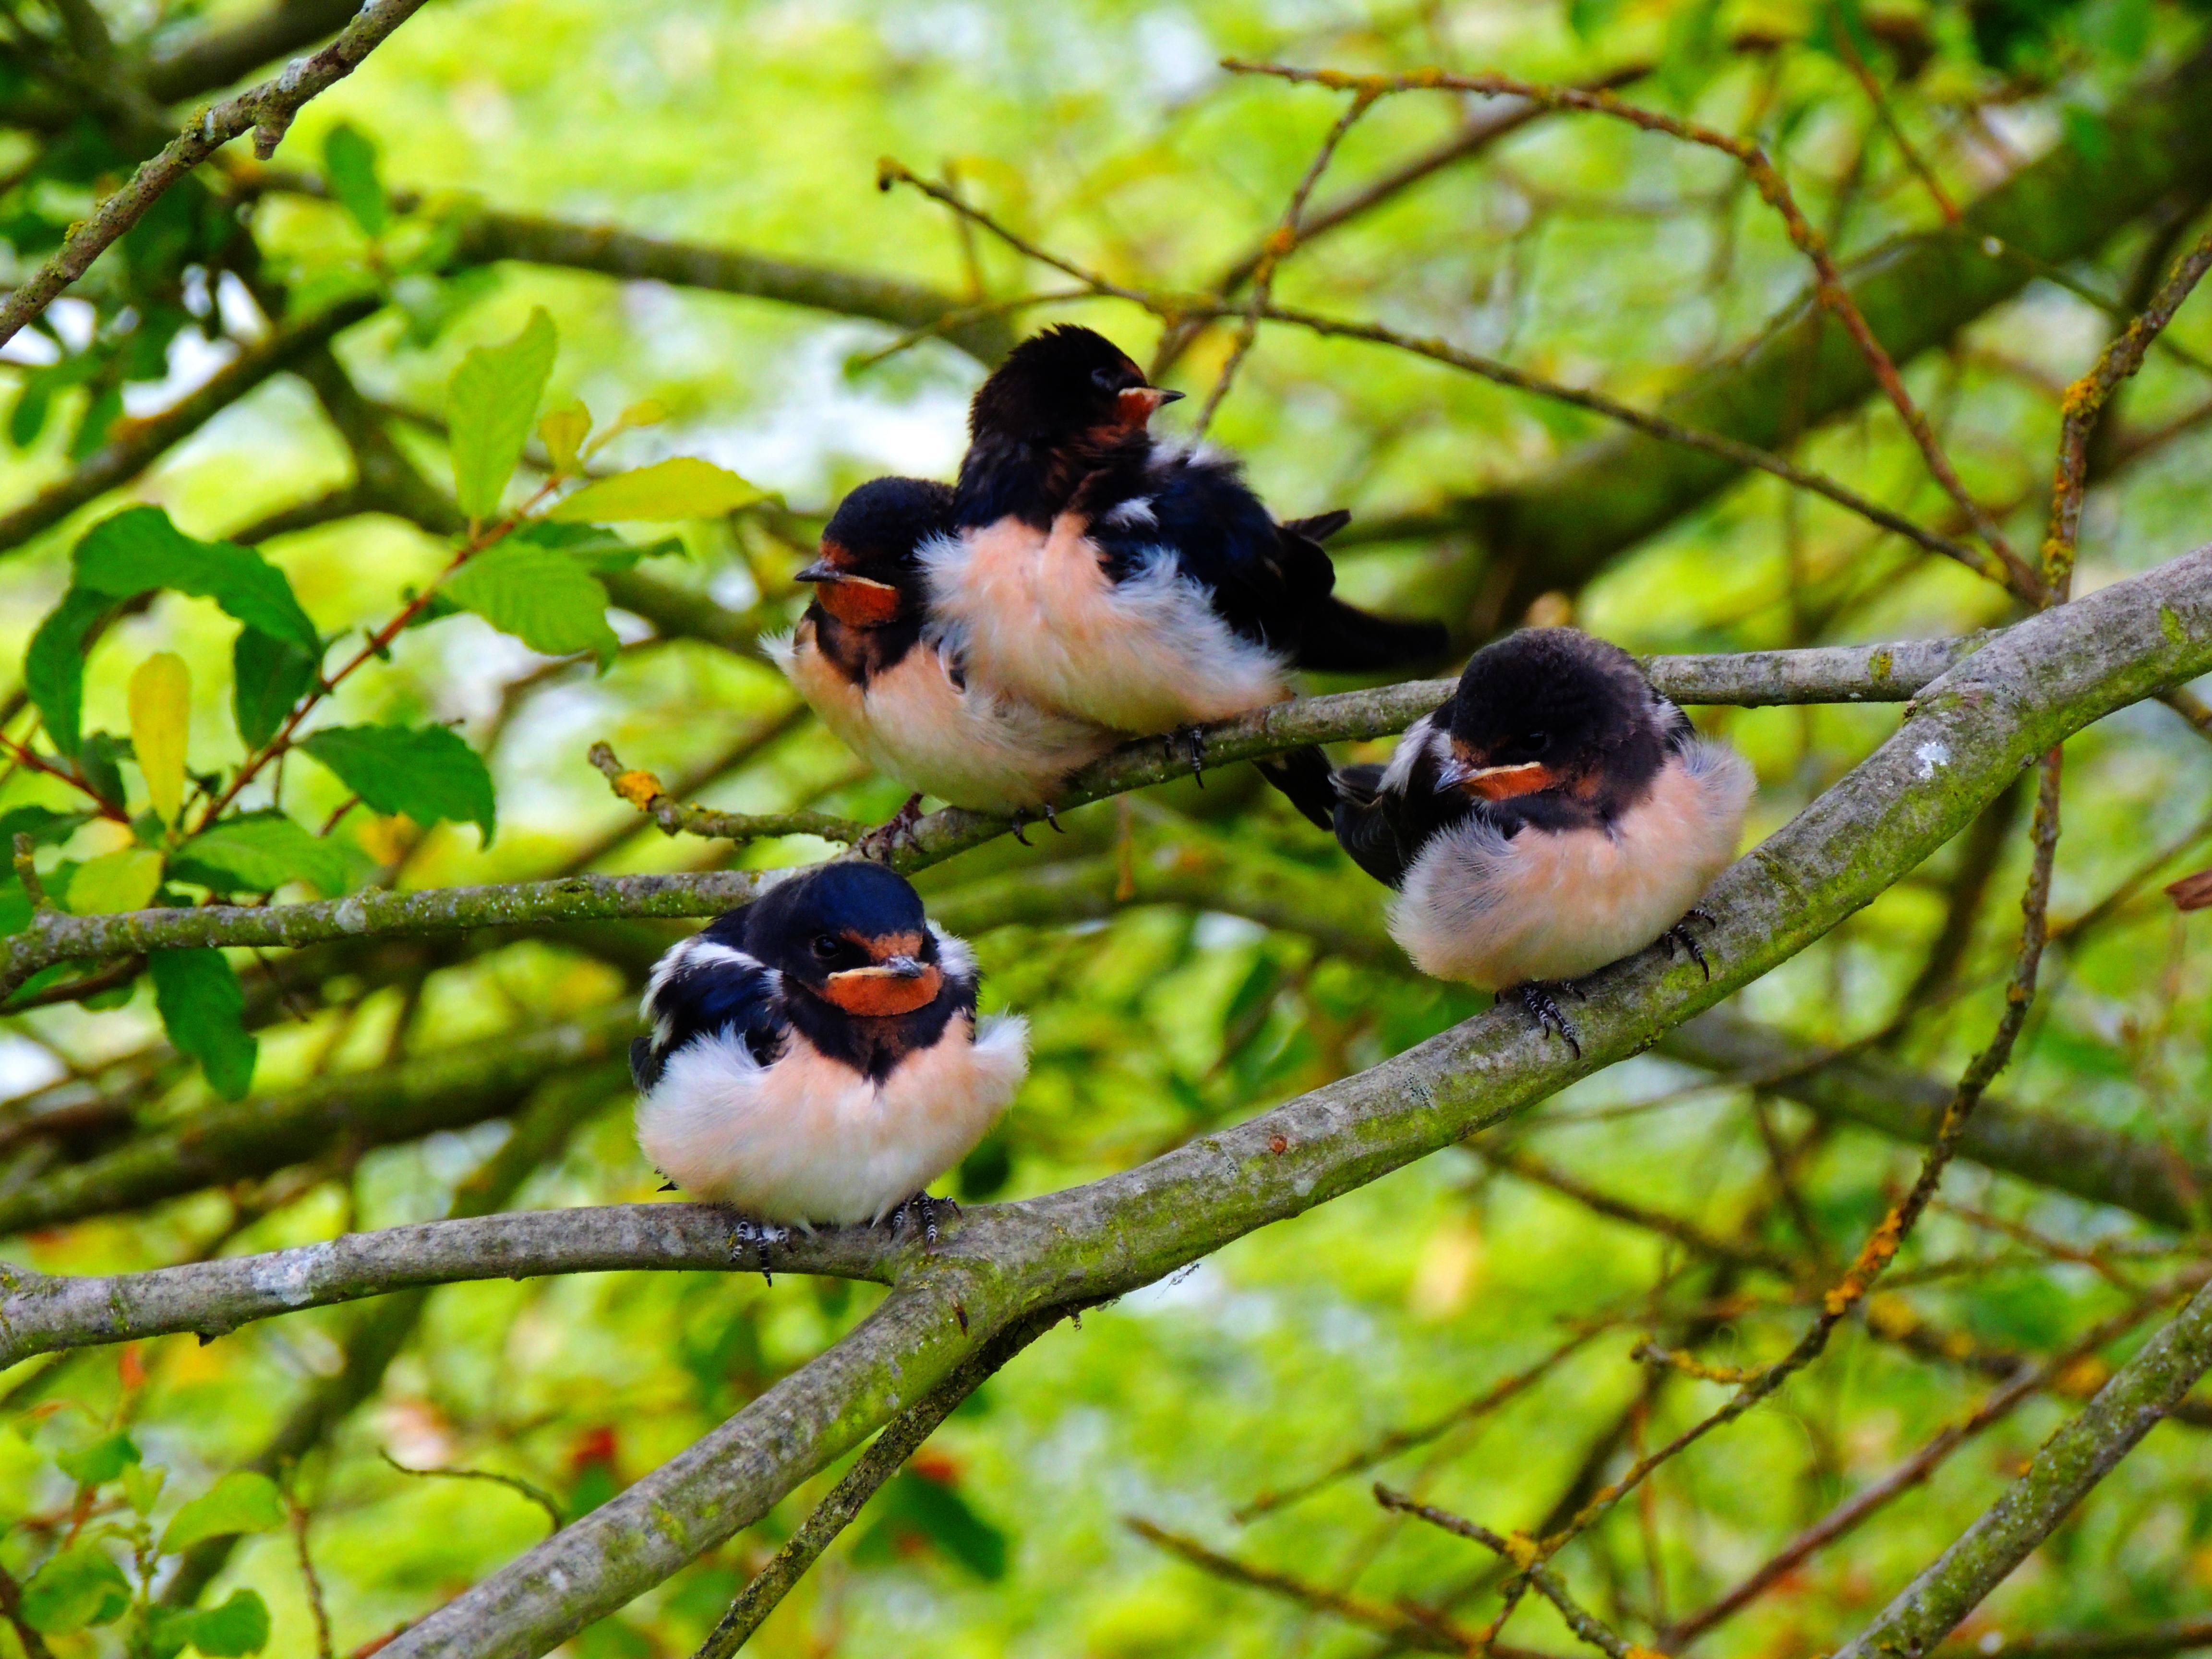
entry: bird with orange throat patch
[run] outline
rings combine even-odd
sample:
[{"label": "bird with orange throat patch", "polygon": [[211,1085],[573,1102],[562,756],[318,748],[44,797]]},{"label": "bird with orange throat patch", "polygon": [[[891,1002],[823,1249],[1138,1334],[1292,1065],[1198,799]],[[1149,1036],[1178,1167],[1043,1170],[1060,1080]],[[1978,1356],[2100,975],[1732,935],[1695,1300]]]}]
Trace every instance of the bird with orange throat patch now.
[{"label": "bird with orange throat patch", "polygon": [[[1152,414],[1181,394],[1150,385],[1134,362],[1097,331],[1064,324],[1022,342],[975,394],[953,507],[954,536],[923,548],[933,620],[957,644],[970,678],[1060,714],[1132,735],[1169,734],[1285,700],[1293,669],[1380,672],[1434,659],[1446,646],[1437,623],[1371,617],[1333,597],[1335,570],[1320,543],[1346,520],[1342,513],[1279,524],[1226,457],[1162,443],[1148,429]],[[1264,769],[1325,828],[1331,804],[1325,763],[1312,750]]]},{"label": "bird with orange throat patch", "polygon": [[823,723],[869,764],[916,792],[884,831],[886,840],[913,828],[924,793],[968,809],[1014,817],[1017,829],[1034,812],[1048,816],[1067,774],[1100,757],[1121,739],[1113,730],[1039,706],[969,673],[956,640],[932,621],[922,563],[924,550],[951,538],[953,491],[942,483],[887,477],[863,484],[846,496],[823,531],[817,559],[796,575],[815,587],[815,598],[791,636],[763,642]]},{"label": "bird with orange throat patch", "polygon": [[1389,932],[1423,973],[1517,996],[1542,1025],[1557,1031],[1579,1053],[1579,1038],[1551,994],[1558,987],[1668,937],[1705,965],[1703,951],[1683,924],[1710,884],[1734,859],[1754,781],[1749,766],[1726,745],[1699,738],[1679,708],[1656,692],[1626,651],[1564,627],[1524,630],[1490,645],[1470,659],[1449,702],[1407,728],[1388,766],[1350,766],[1337,773],[1336,836],[1357,864],[1397,891],[1387,917]]},{"label": "bird with orange throat patch", "polygon": [[975,1148],[1010,1103],[1027,1072],[1027,1025],[1017,1016],[977,1019],[979,969],[967,945],[929,923],[913,886],[878,864],[836,861],[783,882],[668,951],[652,972],[641,1011],[653,1029],[632,1044],[639,1139],[648,1158],[684,1191],[738,1211],[737,1243],[766,1246],[782,1241],[785,1227],[918,1220],[933,1243],[938,1207],[926,1188]]}]

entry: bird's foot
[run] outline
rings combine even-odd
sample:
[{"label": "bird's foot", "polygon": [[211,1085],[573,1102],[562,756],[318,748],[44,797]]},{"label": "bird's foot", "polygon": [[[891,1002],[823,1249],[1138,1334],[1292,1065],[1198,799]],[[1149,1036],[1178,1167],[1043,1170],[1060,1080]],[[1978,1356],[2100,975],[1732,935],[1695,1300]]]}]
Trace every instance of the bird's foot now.
[{"label": "bird's foot", "polygon": [[950,1198],[935,1198],[925,1191],[917,1193],[902,1203],[890,1214],[889,1222],[895,1237],[917,1225],[921,1229],[926,1249],[934,1249],[939,1238],[939,1211],[957,1216],[960,1213],[959,1205]]},{"label": "bird's foot", "polygon": [[1202,789],[1205,760],[1203,732],[1195,725],[1178,728],[1170,739],[1170,743],[1180,742],[1191,765],[1194,778]]},{"label": "bird's foot", "polygon": [[1027,810],[1017,808],[1011,815],[1009,820],[1009,831],[1016,841],[1025,847],[1032,846],[1023,832],[1026,825],[1034,821]]},{"label": "bird's foot", "polygon": [[1686,921],[1679,922],[1667,929],[1661,938],[1668,945],[1670,958],[1678,948],[1698,965],[1706,981],[1710,981],[1711,975],[1710,963],[1698,942],[1687,927]]},{"label": "bird's foot", "polygon": [[902,838],[916,853],[922,849],[915,828],[923,815],[921,811],[922,793],[916,791],[886,823],[868,831],[857,845],[863,856],[887,864],[896,853]]},{"label": "bird's foot", "polygon": [[1040,809],[1044,818],[1055,833],[1064,835],[1067,833],[1058,818],[1054,807],[1049,803],[1046,803]]},{"label": "bird's foot", "polygon": [[1540,981],[1530,981],[1511,988],[1514,994],[1537,1023],[1540,1032],[1556,1032],[1569,1046],[1577,1059],[1582,1054],[1578,1031],[1559,1007],[1553,994],[1555,989],[1572,989],[1571,985],[1554,986]]},{"label": "bird's foot", "polygon": [[762,1273],[765,1281],[772,1285],[773,1250],[790,1240],[790,1229],[739,1214],[733,1222],[730,1243],[730,1260],[732,1267],[746,1267],[745,1253],[750,1249],[753,1259],[750,1264]]},{"label": "bird's foot", "polygon": [[1698,942],[1691,932],[1688,925],[1692,919],[1713,927],[1718,926],[1718,917],[1701,905],[1692,905],[1679,921],[1667,930],[1662,936],[1669,946],[1670,955],[1678,947],[1698,963],[1708,982],[1711,977],[1710,963]]}]

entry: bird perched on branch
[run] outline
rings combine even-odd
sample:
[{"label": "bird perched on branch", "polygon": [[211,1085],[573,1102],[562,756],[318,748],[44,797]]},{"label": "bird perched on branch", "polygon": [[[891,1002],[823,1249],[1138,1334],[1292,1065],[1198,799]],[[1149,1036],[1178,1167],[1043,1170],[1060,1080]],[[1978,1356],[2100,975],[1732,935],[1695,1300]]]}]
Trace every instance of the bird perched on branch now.
[{"label": "bird perched on branch", "polygon": [[640,1144],[659,1168],[690,1194],[738,1210],[738,1241],[765,1247],[782,1240],[784,1224],[872,1223],[917,1217],[933,1243],[938,1219],[926,1186],[973,1150],[1012,1099],[1027,1072],[1026,1023],[1013,1016],[977,1020],[978,969],[968,945],[927,922],[920,898],[904,878],[868,861],[839,861],[786,881],[668,951],[652,971],[641,1010],[653,1030],[631,1045]]},{"label": "bird perched on branch", "polygon": [[1014,816],[1018,825],[1032,811],[1048,812],[1066,775],[1114,747],[1119,736],[1103,726],[1048,709],[968,674],[957,644],[931,622],[921,559],[924,547],[951,538],[952,490],[940,483],[887,477],[864,484],[848,495],[824,528],[817,560],[796,574],[799,580],[816,584],[816,597],[791,637],[763,642],[823,723],[870,764],[917,792],[885,830],[894,836],[915,823],[924,793],[969,809]]},{"label": "bird perched on branch", "polygon": [[1040,706],[1133,735],[1164,734],[1284,700],[1292,668],[1381,672],[1434,657],[1445,647],[1445,633],[1437,624],[1373,617],[1332,597],[1334,568],[1319,543],[1346,521],[1342,513],[1279,525],[1226,458],[1164,446],[1148,432],[1150,416],[1178,393],[1150,386],[1134,362],[1093,330],[1060,325],[1023,342],[976,392],[952,512],[957,536],[923,549],[933,615],[957,641],[969,675]]},{"label": "bird perched on branch", "polygon": [[1554,1001],[1551,989],[1667,937],[1705,964],[1704,953],[1682,924],[1701,895],[1734,856],[1754,781],[1748,765],[1729,747],[1698,738],[1681,711],[1655,690],[1626,652],[1571,629],[1524,630],[1489,646],[1471,658],[1449,702],[1407,729],[1388,767],[1353,766],[1337,773],[1336,834],[1362,868],[1398,890],[1389,913],[1389,931],[1424,973],[1518,996],[1536,1018],[1580,1051],[1577,1036]]}]

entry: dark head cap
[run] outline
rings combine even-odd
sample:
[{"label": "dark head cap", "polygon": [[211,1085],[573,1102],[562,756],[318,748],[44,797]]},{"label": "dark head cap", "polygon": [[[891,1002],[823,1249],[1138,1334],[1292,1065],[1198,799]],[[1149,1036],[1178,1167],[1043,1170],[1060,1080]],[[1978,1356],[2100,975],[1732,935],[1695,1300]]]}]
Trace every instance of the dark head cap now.
[{"label": "dark head cap", "polygon": [[1577,795],[1639,788],[1663,761],[1667,724],[1658,700],[1635,660],[1620,648],[1573,629],[1524,629],[1486,647],[1469,659],[1446,714],[1452,756],[1441,781],[1492,802],[1545,790],[1563,789]]},{"label": "dark head cap", "polygon": [[1184,394],[1151,386],[1137,364],[1104,337],[1088,328],[1063,323],[1022,341],[978,391],[970,407],[969,428],[974,440],[994,437],[1047,447],[1094,430],[1142,428],[1160,405]]},{"label": "dark head cap", "polygon": [[787,986],[799,988],[852,1017],[893,1017],[915,1012],[936,999],[944,983],[936,940],[927,924],[921,898],[905,878],[881,866],[860,860],[832,862],[773,888],[748,910],[744,940],[752,955],[783,975]]},{"label": "dark head cap", "polygon": [[917,549],[930,538],[951,532],[953,493],[950,486],[927,480],[893,477],[873,480],[848,493],[823,530],[817,560],[795,574],[797,580],[820,584],[818,599],[824,609],[851,627],[878,627],[899,619],[915,596],[919,573]]}]

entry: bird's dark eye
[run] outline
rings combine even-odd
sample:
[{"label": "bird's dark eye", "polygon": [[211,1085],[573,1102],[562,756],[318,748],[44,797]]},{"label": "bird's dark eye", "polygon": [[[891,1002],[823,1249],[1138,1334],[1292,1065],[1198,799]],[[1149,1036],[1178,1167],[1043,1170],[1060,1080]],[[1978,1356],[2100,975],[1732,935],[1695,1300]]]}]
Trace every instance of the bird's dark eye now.
[{"label": "bird's dark eye", "polygon": [[1095,385],[1103,391],[1109,392],[1119,392],[1121,377],[1117,370],[1107,368],[1100,368],[1093,371],[1092,378]]},{"label": "bird's dark eye", "polygon": [[1548,732],[1540,730],[1522,734],[1508,741],[1503,747],[1505,755],[1516,762],[1524,762],[1539,758],[1550,748],[1551,738]]},{"label": "bird's dark eye", "polygon": [[834,957],[841,949],[841,941],[835,936],[823,933],[816,936],[811,943],[811,951],[817,959],[826,961]]}]

